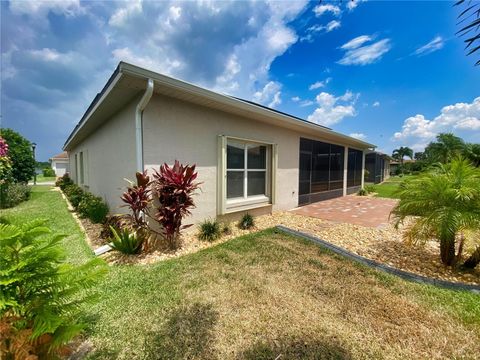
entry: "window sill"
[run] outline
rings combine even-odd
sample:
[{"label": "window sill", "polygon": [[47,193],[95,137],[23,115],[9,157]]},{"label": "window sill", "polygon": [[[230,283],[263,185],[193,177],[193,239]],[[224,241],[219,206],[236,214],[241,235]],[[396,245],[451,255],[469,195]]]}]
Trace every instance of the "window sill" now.
[{"label": "window sill", "polygon": [[264,196],[254,199],[246,199],[248,200],[243,199],[233,200],[227,201],[225,214],[236,212],[254,209],[268,206],[272,206],[271,205],[270,199]]}]

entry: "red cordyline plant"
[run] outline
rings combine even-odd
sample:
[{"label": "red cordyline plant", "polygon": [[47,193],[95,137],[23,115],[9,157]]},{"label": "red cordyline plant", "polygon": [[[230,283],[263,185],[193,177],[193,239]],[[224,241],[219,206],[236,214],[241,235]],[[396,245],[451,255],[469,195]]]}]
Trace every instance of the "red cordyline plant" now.
[{"label": "red cordyline plant", "polygon": [[146,172],[141,173],[137,171],[136,176],[136,184],[132,183],[122,195],[121,200],[126,204],[122,206],[129,208],[131,214],[124,215],[125,218],[129,220],[131,227],[136,231],[139,236],[146,236],[146,232],[148,228],[148,224],[146,220],[146,216],[148,213],[148,208],[151,201],[150,179]]},{"label": "red cordyline plant", "polygon": [[161,225],[164,237],[171,248],[176,248],[178,236],[181,230],[192,225],[182,225],[182,221],[184,217],[190,214],[190,209],[194,207],[194,202],[192,196],[195,191],[199,187],[199,183],[195,182],[198,174],[195,171],[195,165],[182,165],[176,160],[172,168],[165,164],[160,167],[160,171],[154,171],[152,184],[152,190],[158,201],[157,211],[153,218]]}]

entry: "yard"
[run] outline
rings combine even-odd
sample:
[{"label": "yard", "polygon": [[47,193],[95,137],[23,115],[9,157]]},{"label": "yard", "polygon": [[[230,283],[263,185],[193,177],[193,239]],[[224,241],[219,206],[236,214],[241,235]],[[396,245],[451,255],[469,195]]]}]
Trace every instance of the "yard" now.
[{"label": "yard", "polygon": [[[270,229],[261,232],[240,237],[196,253],[150,265],[111,265],[109,276],[99,288],[99,303],[85,310],[85,321],[90,323],[81,348],[88,350],[87,359],[216,359],[274,359],[281,355],[281,359],[306,358],[370,359],[375,358],[401,359],[406,358],[475,358],[480,352],[480,296],[472,293],[452,291],[408,282],[358,265],[325,251],[309,242]],[[51,227],[56,231],[69,234],[64,243],[71,262],[81,262],[93,256],[81,232],[58,192],[46,186],[38,186],[33,189],[31,200],[2,213],[2,217],[15,223],[36,217],[48,217]]]},{"label": "yard", "polygon": [[413,175],[406,175],[402,177],[398,176],[394,176],[383,182],[384,183],[374,185],[372,184],[366,184],[371,186],[373,185],[374,189],[375,195],[376,197],[389,198],[397,198],[395,193],[399,186],[401,182],[409,178],[413,178]]}]

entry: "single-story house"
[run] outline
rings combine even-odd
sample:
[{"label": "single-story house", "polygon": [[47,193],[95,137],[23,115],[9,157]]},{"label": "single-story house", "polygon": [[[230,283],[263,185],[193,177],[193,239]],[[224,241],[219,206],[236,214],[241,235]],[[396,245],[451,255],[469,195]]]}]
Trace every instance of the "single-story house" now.
[{"label": "single-story house", "polygon": [[390,162],[391,158],[387,155],[379,152],[372,151],[365,155],[365,168],[366,172],[365,181],[377,184],[382,182],[386,180],[390,177]]},{"label": "single-story house", "polygon": [[54,171],[56,176],[59,177],[63,176],[64,174],[69,172],[69,162],[70,162],[68,154],[65,150],[64,152],[61,153],[56,155],[49,159],[51,166]]},{"label": "single-story house", "polygon": [[374,145],[336,132],[326,127],[238,98],[218,93],[121,61],[104,88],[95,98],[66,141],[63,149],[69,153],[71,174],[74,181],[93,193],[104,198],[113,213],[121,211],[120,195],[127,185],[125,179],[134,179],[136,171],[158,169],[162,163],[172,164],[177,158],[181,163],[196,164],[201,188],[195,199],[196,205],[190,221],[197,222],[207,218],[249,212],[253,215],[289,209],[313,202],[356,192],[363,186],[365,155]]}]

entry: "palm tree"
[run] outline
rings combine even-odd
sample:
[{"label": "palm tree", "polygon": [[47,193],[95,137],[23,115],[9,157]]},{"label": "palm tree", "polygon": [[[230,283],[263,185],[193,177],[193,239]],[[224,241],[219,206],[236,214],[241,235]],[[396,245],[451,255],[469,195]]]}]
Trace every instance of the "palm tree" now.
[{"label": "palm tree", "polygon": [[439,133],[436,138],[436,142],[431,142],[425,150],[426,153],[431,162],[440,162],[446,164],[455,157],[459,155],[464,151],[465,145],[464,141],[460,138],[456,136],[451,133]]},{"label": "palm tree", "polygon": [[479,167],[480,165],[480,144],[471,143],[467,143],[465,146],[464,152],[464,156],[472,162],[474,166]]},{"label": "palm tree", "polygon": [[[459,22],[458,25],[462,26],[456,34],[462,37],[467,37],[464,41],[466,44],[465,50],[468,50],[467,56],[472,54],[480,50],[480,3],[476,1],[468,0],[458,0],[455,4],[455,6],[463,7],[463,11],[458,15]],[[480,58],[475,64],[476,66],[480,65]]]},{"label": "palm tree", "polygon": [[480,170],[472,166],[467,160],[457,158],[447,165],[440,164],[435,169],[416,178],[402,182],[398,193],[400,200],[392,211],[396,227],[408,217],[413,217],[413,221],[408,227],[404,235],[406,241],[414,243],[423,243],[431,239],[437,239],[440,243],[440,251],[441,261],[446,265],[452,265],[461,257],[462,243],[459,247],[459,254],[455,255],[455,245],[457,237],[463,241],[462,232],[469,230],[480,230]]},{"label": "palm tree", "polygon": [[411,148],[407,147],[400,147],[400,148],[393,150],[392,155],[393,158],[399,161],[403,169],[404,158],[405,156],[411,158],[409,159],[413,159],[413,151]]}]

